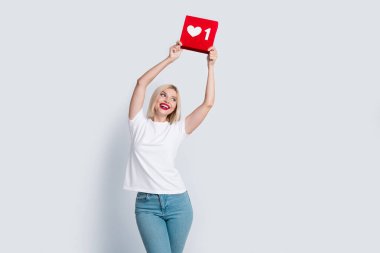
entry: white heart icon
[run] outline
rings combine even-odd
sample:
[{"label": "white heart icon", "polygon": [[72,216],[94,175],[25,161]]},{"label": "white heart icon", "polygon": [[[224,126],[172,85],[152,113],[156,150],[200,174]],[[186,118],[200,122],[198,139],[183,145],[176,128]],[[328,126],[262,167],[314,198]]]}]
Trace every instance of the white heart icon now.
[{"label": "white heart icon", "polygon": [[193,37],[194,37],[200,34],[202,30],[202,28],[200,27],[195,27],[194,29],[194,26],[190,25],[187,28],[187,32]]}]

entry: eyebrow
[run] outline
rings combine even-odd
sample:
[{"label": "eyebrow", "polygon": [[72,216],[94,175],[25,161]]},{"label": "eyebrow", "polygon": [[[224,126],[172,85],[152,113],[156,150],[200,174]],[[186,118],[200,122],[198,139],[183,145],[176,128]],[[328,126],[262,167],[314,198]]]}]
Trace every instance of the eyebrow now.
[{"label": "eyebrow", "polygon": [[[165,93],[166,95],[168,94],[164,91],[160,92],[163,93]],[[174,98],[172,97],[177,98],[176,96],[171,96],[172,98]]]}]

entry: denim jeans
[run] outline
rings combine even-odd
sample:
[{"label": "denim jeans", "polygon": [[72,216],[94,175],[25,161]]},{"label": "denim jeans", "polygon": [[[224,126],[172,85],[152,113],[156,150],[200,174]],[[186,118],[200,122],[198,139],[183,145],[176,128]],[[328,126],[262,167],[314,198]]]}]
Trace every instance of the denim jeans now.
[{"label": "denim jeans", "polygon": [[189,233],[193,217],[192,205],[187,191],[179,194],[155,194],[140,192],[137,193],[135,206],[135,210],[137,225],[147,253],[182,253],[184,248],[187,237]]}]

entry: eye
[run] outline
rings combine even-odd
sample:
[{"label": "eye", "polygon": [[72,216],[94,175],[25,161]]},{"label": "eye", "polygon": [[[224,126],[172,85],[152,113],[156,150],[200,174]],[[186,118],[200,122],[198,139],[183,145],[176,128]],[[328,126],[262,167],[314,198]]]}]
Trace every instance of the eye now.
[{"label": "eye", "polygon": [[161,93],[160,96],[162,97],[166,97],[166,94],[165,93]]},{"label": "eye", "polygon": [[174,98],[170,99],[174,102],[176,102],[176,98]]}]

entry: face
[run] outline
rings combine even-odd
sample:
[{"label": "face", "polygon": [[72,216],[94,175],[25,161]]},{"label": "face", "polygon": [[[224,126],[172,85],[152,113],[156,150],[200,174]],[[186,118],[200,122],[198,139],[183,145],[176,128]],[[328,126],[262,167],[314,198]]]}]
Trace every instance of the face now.
[{"label": "face", "polygon": [[177,94],[175,90],[170,88],[169,88],[160,92],[156,101],[155,108],[155,113],[168,116],[170,114],[176,109],[177,103]]}]

